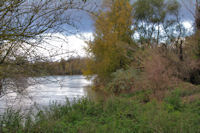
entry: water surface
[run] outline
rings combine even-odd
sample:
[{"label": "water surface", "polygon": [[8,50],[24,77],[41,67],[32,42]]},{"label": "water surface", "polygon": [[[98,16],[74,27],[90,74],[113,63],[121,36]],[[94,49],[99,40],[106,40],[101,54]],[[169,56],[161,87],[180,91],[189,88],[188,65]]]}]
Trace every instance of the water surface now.
[{"label": "water surface", "polygon": [[[29,83],[24,92],[21,94],[15,93],[17,92],[10,93],[0,98],[0,112],[4,112],[7,108],[11,107],[15,109],[29,110],[32,107],[44,107],[54,102],[61,104],[65,103],[66,99],[66,98],[70,101],[84,97],[88,96],[88,91],[85,87],[91,85],[91,80],[87,80],[85,76],[79,75],[75,75],[77,76],[51,76],[35,78],[30,78],[28,79]],[[34,84],[29,84],[32,83]]]}]

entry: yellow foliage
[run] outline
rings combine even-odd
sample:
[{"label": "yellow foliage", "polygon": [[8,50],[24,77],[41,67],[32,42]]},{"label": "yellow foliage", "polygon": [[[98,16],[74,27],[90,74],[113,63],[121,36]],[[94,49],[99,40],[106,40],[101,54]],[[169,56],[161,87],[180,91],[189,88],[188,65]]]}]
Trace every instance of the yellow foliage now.
[{"label": "yellow foliage", "polygon": [[94,35],[94,40],[88,43],[88,51],[92,58],[91,59],[87,64],[89,68],[84,72],[87,74],[97,74],[99,78],[104,79],[107,77],[109,77],[111,73],[116,71],[117,69],[124,68],[129,61],[131,61],[127,58],[128,53],[130,53],[129,47],[135,47],[134,43],[132,39],[133,32],[132,27],[132,18],[133,20],[132,13],[132,7],[128,0],[115,0],[113,1],[109,1],[102,11],[99,12],[99,16],[95,18],[95,27],[96,29]]}]

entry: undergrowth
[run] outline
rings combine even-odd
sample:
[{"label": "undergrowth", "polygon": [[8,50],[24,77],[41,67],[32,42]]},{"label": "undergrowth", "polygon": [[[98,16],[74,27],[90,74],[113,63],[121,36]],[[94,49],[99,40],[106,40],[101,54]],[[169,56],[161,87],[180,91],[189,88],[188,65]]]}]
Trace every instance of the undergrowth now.
[{"label": "undergrowth", "polygon": [[116,97],[109,97],[106,101],[102,101],[94,102],[85,98],[77,101],[72,104],[67,101],[65,105],[61,105],[55,104],[51,105],[48,110],[39,111],[34,120],[28,115],[24,116],[20,114],[20,112],[13,111],[9,111],[3,115],[0,120],[1,124],[0,132],[5,133],[63,133],[103,133],[101,132],[108,133],[112,132],[115,133],[156,133],[154,132],[163,133],[175,133],[179,132],[184,133],[196,133],[200,132],[200,125],[199,127],[200,119],[200,101],[197,100],[191,104],[186,103],[182,102],[181,97],[180,98],[181,93],[179,90],[175,90],[161,102],[156,100],[152,100],[146,103],[140,102],[140,99],[136,100],[133,100],[134,94],[124,94],[120,96]]}]

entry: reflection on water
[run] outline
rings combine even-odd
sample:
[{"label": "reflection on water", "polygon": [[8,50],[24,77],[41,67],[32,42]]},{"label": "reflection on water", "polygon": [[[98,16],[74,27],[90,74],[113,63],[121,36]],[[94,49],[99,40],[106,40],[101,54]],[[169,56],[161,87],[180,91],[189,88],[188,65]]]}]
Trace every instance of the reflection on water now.
[{"label": "reflection on water", "polygon": [[22,95],[21,95],[17,93],[10,93],[6,95],[0,99],[0,112],[4,112],[6,108],[11,107],[15,109],[20,109],[20,108],[24,110],[28,109],[34,105],[39,107],[42,106],[47,106],[51,103],[56,101],[56,102],[61,104],[65,102],[67,97],[68,98],[70,102],[71,101],[78,98],[84,97],[88,95],[88,89],[85,89],[86,86],[91,85],[91,80],[87,80],[86,77],[79,75],[75,75],[77,76],[52,76],[36,78],[31,78],[27,80],[34,82],[33,83],[33,84],[27,87],[25,92],[27,92]]}]

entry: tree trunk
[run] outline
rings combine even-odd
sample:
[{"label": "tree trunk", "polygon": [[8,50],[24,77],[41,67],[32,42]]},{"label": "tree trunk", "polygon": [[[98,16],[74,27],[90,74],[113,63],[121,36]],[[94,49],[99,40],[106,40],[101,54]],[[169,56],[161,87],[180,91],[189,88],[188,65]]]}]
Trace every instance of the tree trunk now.
[{"label": "tree trunk", "polygon": [[3,89],[2,79],[0,79],[0,96],[1,96]]},{"label": "tree trunk", "polygon": [[182,62],[183,60],[183,45],[182,47],[183,43],[183,40],[181,40],[179,47],[179,57]]},{"label": "tree trunk", "polygon": [[200,31],[200,0],[196,0],[196,10],[195,19],[196,27],[197,31]]}]

